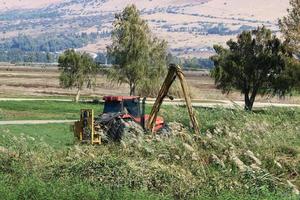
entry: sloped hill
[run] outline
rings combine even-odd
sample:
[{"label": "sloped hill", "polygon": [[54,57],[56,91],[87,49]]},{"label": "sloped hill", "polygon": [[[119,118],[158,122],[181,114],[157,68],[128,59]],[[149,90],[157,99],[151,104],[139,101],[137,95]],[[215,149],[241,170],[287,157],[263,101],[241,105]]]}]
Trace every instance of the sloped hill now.
[{"label": "sloped hill", "polygon": [[[97,33],[101,35],[97,39],[82,47],[82,49],[92,52],[104,51],[106,46],[110,42],[109,33],[112,27],[111,25],[115,13],[120,12],[126,5],[134,3],[140,10],[143,18],[147,20],[152,28],[154,33],[158,36],[169,41],[171,50],[178,55],[205,57],[212,54],[212,44],[224,44],[228,39],[233,37],[242,31],[252,29],[263,24],[275,32],[278,32],[277,22],[279,18],[285,15],[289,0],[254,0],[250,1],[242,0],[148,0],[67,0],[42,0],[37,2],[30,0],[14,0],[7,2],[2,0],[0,3],[2,10],[0,13],[0,29],[5,32],[0,39],[5,40],[16,36],[20,33],[30,35],[34,37],[45,34],[56,35],[56,34]],[[3,10],[3,3],[5,2],[8,9],[19,9],[7,11]]]},{"label": "sloped hill", "polygon": [[28,8],[26,9],[32,8],[30,9],[36,8],[40,8],[44,6],[46,6],[52,3],[55,3],[63,1],[61,0],[25,0],[0,0],[0,10],[4,11],[5,10],[17,9],[21,9]]}]

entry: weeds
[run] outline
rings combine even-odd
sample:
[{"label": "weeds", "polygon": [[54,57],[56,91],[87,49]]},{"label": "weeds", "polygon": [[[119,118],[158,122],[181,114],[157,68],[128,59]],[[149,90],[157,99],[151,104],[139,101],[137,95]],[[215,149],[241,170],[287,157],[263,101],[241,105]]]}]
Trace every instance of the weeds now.
[{"label": "weeds", "polygon": [[[66,135],[58,134],[63,125],[39,125],[38,129],[42,134],[30,133],[37,130],[34,125],[23,128],[12,126],[1,127],[1,144],[19,156],[13,157],[7,154],[0,154],[0,192],[5,199],[172,199],[297,199],[287,181],[296,187],[300,189],[300,158],[299,154],[300,138],[300,111],[296,109],[277,109],[273,108],[258,112],[250,113],[238,110],[216,109],[197,109],[198,116],[202,129],[202,136],[195,135],[190,132],[187,112],[182,107],[164,107],[161,114],[165,116],[169,122],[177,121],[169,124],[174,134],[170,137],[158,137],[152,138],[148,135],[134,143],[129,141],[124,145],[114,144],[95,146],[70,144],[72,140],[72,134]],[[245,171],[241,171],[232,158],[234,154],[245,166]],[[21,129],[26,134],[15,134]],[[67,143],[60,143],[62,138],[67,139]]]}]

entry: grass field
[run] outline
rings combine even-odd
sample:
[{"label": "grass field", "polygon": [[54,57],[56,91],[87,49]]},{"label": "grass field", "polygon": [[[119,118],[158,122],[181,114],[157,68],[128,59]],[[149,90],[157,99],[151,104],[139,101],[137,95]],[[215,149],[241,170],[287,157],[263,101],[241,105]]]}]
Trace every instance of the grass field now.
[{"label": "grass field", "polygon": [[[164,106],[159,114],[166,118],[174,132],[173,136],[167,138],[161,137],[153,138],[147,135],[140,139],[129,139],[120,144],[109,144],[98,146],[78,145],[74,140],[68,124],[36,125],[9,125],[0,127],[0,146],[5,147],[10,152],[0,153],[0,189],[1,199],[298,199],[291,191],[300,185],[300,109],[284,108],[271,108],[250,113],[239,110],[232,110],[219,108],[211,109],[197,108],[197,116],[201,125],[201,136],[195,135],[185,128],[189,126],[189,121],[185,108],[181,107]],[[93,108],[100,112],[102,105],[92,104],[77,104],[69,102],[28,101],[30,102],[0,102],[1,120],[26,119],[38,119],[41,115],[43,119],[77,119],[80,108],[84,107]],[[236,162],[236,157],[243,162],[245,169],[241,171],[240,166]],[[248,155],[249,150],[259,161]],[[19,111],[24,114],[18,116]],[[289,185],[287,181],[291,182],[293,186]]]},{"label": "grass field", "polygon": [[26,101],[22,102],[14,101],[4,101],[0,103],[0,120],[31,120],[35,119],[48,120],[53,120],[58,119],[56,120],[73,119],[78,119],[80,111],[80,109],[84,108],[89,109],[94,109],[96,114],[102,112],[103,105],[101,104],[85,103],[81,103],[77,104],[68,102],[44,101]]},{"label": "grass field", "polygon": [[[31,146],[35,146],[37,144],[45,143],[55,149],[65,149],[70,146],[74,146],[74,141],[73,134],[70,130],[69,124],[48,124],[44,125],[9,125],[0,127],[0,133],[4,133],[8,132],[9,134],[15,136],[16,138],[20,138],[27,137],[26,143]],[[9,146],[9,144],[5,142],[9,141],[5,138],[5,134],[2,134],[3,137],[0,143],[1,146]]]}]

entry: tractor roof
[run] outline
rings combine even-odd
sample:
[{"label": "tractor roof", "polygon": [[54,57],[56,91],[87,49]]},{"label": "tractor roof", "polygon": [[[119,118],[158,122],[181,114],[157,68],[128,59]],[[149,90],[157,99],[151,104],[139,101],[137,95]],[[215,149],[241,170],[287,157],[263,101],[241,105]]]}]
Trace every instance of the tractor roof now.
[{"label": "tractor roof", "polygon": [[105,101],[121,101],[119,102],[126,100],[132,100],[141,98],[138,96],[106,96],[102,99]]}]

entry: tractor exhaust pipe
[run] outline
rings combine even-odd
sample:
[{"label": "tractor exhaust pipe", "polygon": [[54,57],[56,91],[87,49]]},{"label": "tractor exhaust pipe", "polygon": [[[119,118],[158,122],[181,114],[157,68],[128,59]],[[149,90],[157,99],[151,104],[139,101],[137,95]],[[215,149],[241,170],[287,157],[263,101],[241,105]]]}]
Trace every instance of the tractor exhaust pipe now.
[{"label": "tractor exhaust pipe", "polygon": [[142,112],[141,121],[141,125],[144,130],[146,130],[145,121],[145,109],[146,101],[146,97],[144,97],[142,101]]}]

